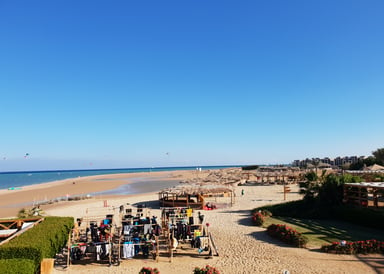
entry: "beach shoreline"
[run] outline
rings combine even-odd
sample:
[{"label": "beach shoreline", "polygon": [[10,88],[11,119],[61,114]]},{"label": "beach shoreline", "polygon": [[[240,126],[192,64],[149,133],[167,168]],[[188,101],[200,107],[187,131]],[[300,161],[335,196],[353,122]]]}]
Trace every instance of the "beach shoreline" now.
[{"label": "beach shoreline", "polygon": [[[59,198],[61,199],[77,197],[88,198],[85,196],[90,195],[91,198],[112,196],[116,195],[101,194],[106,191],[112,191],[125,185],[134,184],[136,179],[146,180],[150,181],[155,179],[160,182],[165,180],[172,181],[176,184],[180,181],[194,176],[194,172],[189,170],[181,170],[177,171],[164,171],[150,172],[106,174],[80,177],[31,185],[12,190],[6,189],[0,190],[0,218],[5,218],[16,217],[20,209],[47,201],[51,201]],[[143,186],[141,192],[145,193],[154,191],[147,191]],[[162,190],[160,183],[158,191]]]}]

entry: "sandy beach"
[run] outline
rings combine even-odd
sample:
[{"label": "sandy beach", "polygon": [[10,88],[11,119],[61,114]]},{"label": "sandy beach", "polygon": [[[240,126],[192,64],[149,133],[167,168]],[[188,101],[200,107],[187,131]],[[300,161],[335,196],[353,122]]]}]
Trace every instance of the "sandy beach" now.
[{"label": "sandy beach", "polygon": [[[4,218],[16,216],[18,212],[21,208],[30,207],[35,203],[39,201],[47,201],[62,197],[85,196],[90,193],[101,192],[115,189],[123,185],[132,184],[135,178],[147,178],[148,180],[169,181],[175,181],[175,183],[195,176],[193,171],[181,171],[173,172],[166,171],[162,172],[133,173],[117,174],[112,174],[92,176],[69,179],[27,186],[13,190],[4,189],[0,190],[0,218]],[[99,198],[104,199],[110,196],[115,198],[119,195],[95,195]],[[51,205],[47,206],[42,206],[43,209],[51,207]],[[144,186],[141,191],[148,192]]]},{"label": "sandy beach", "polygon": [[[292,273],[384,273],[384,256],[376,254],[353,256],[355,255],[340,255],[321,253],[319,247],[311,246],[305,249],[293,248],[271,238],[265,233],[265,229],[251,225],[250,210],[258,206],[283,202],[282,185],[260,186],[243,186],[235,188],[236,196],[235,204],[231,207],[221,208],[210,211],[201,211],[205,216],[205,222],[210,224],[209,228],[214,237],[220,255],[209,259],[205,256],[185,256],[176,253],[172,261],[165,257],[160,257],[159,263],[149,259],[139,259],[123,260],[120,266],[108,266],[95,263],[86,265],[72,265],[67,269],[55,269],[53,273],[138,273],[142,266],[157,267],[162,274],[185,273],[192,273],[195,266],[202,267],[208,264],[215,267],[225,274],[240,273],[282,273],[286,270]],[[72,216],[76,218],[84,217],[88,214],[97,214],[108,210],[112,212],[123,204],[145,203],[151,206],[151,215],[160,216],[160,210],[157,204],[158,195],[154,192],[137,195],[95,197],[87,200],[64,202],[43,206],[43,209],[47,215],[58,216]],[[50,197],[60,196],[64,193],[81,194],[90,192],[90,188],[104,190],[113,188],[127,182],[119,179],[125,178],[126,175],[114,175],[109,178],[113,184],[95,186],[95,178],[85,178],[81,180],[77,180],[75,185],[69,180],[57,183],[40,185],[36,188],[24,189],[17,192],[8,193],[3,191],[0,195],[1,216],[12,216],[12,212],[6,209],[7,201],[15,204],[24,202],[31,198],[37,192]],[[180,180],[195,176],[193,172],[177,172],[162,173],[163,178],[173,178]],[[291,185],[291,193],[287,195],[287,200],[294,200],[302,198],[297,192],[298,186]],[[144,176],[159,176],[159,174],[148,174]],[[135,178],[136,174],[129,174],[130,178]],[[241,196],[241,189],[245,190],[245,195]],[[104,200],[108,203],[107,209]]]}]

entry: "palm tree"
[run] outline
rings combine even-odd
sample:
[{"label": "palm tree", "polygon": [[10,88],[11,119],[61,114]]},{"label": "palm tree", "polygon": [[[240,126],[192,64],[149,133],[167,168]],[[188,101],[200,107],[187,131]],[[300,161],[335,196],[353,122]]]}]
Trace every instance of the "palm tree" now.
[{"label": "palm tree", "polygon": [[304,175],[305,181],[299,184],[300,188],[300,194],[304,195],[304,200],[311,201],[315,199],[318,195],[323,182],[324,182],[326,176],[326,170],[323,170],[321,176],[319,177],[317,173],[317,172],[312,171],[305,174]]}]

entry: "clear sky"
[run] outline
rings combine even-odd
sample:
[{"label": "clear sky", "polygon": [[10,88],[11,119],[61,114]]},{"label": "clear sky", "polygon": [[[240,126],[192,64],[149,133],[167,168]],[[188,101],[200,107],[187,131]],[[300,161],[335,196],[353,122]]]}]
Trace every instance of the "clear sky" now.
[{"label": "clear sky", "polygon": [[96,1],[28,1],[0,0],[0,171],[20,170],[74,169],[167,166],[182,166],[291,163],[295,159],[360,155],[369,156],[375,150],[384,146],[383,106],[384,98],[384,1],[380,0],[315,0],[227,1],[223,0],[167,1]]}]

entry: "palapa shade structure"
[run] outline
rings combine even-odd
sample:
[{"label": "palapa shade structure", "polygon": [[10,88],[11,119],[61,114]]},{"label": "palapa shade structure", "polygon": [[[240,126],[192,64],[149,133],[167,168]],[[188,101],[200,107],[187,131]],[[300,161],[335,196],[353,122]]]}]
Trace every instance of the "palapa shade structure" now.
[{"label": "palapa shade structure", "polygon": [[379,164],[374,164],[374,165],[364,168],[364,170],[369,171],[383,171],[384,173],[384,166],[378,165]]},{"label": "palapa shade structure", "polygon": [[172,188],[165,189],[159,192],[159,200],[161,207],[186,207],[198,209],[202,209],[205,204],[205,197],[231,197],[231,206],[233,203],[233,190],[229,188],[225,187],[221,185],[214,185],[186,184],[182,184]]}]

